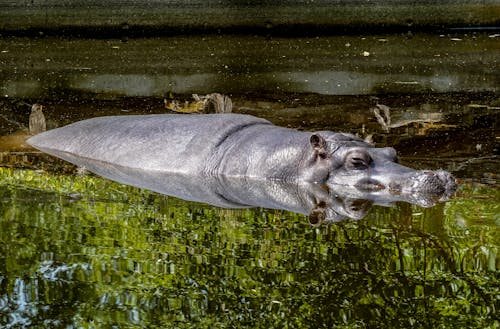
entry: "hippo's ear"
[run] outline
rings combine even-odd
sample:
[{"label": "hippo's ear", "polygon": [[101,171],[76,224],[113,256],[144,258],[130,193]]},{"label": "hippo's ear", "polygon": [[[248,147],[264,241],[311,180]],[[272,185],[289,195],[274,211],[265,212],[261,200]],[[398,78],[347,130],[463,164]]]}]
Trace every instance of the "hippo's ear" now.
[{"label": "hippo's ear", "polygon": [[317,134],[312,134],[310,138],[310,143],[314,151],[314,153],[316,157],[316,159],[325,159],[328,157],[327,148],[327,143],[326,141],[321,135]]},{"label": "hippo's ear", "polygon": [[319,207],[315,207],[311,212],[309,215],[309,223],[314,226],[318,226],[322,224],[326,217],[325,210],[324,208]]},{"label": "hippo's ear", "polygon": [[326,204],[324,201],[320,201],[316,203],[316,204],[309,214],[309,223],[314,226],[318,226],[322,224],[325,221],[326,217]]},{"label": "hippo's ear", "polygon": [[326,151],[327,146],[327,142],[326,141],[321,135],[317,134],[313,134],[310,138],[310,143],[314,150],[319,151]]}]

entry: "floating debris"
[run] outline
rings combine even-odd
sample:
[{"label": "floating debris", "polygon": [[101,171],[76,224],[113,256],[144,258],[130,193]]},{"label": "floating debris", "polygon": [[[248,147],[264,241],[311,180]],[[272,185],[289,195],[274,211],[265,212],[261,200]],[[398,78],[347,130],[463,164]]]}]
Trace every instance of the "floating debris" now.
[{"label": "floating debris", "polygon": [[232,103],[231,99],[227,96],[217,93],[212,93],[204,96],[200,96],[196,94],[191,95],[195,101],[186,101],[182,104],[180,101],[172,99],[164,99],[165,108],[172,111],[182,113],[232,113]]},{"label": "floating debris", "polygon": [[196,100],[192,102],[186,101],[182,104],[178,100],[174,100],[164,99],[165,108],[172,111],[182,113],[202,113],[205,106],[205,102],[203,101],[196,101]]},{"label": "floating debris", "polygon": [[397,84],[404,85],[417,85],[420,83],[417,81],[396,81],[393,83]]},{"label": "floating debris", "polygon": [[[376,103],[375,107],[371,108],[375,116],[383,131],[387,133],[393,129],[402,128],[408,129],[408,133],[412,135],[418,135],[423,136],[432,130],[446,130],[456,128],[456,125],[437,123],[443,120],[443,114],[438,112],[422,113],[416,113],[408,118],[398,118],[395,116],[391,118],[391,108],[385,105]],[[423,104],[421,108],[423,111],[428,104]]]},{"label": "floating debris", "polygon": [[[372,107],[372,110],[377,120],[382,127],[382,128],[385,132],[389,132],[390,126],[391,124],[390,107],[386,106],[387,105],[379,104],[377,103],[373,109]],[[382,111],[384,115],[383,117],[380,113],[380,111]]]},{"label": "floating debris", "polygon": [[46,131],[46,120],[44,115],[42,111],[43,110],[43,106],[38,104],[33,104],[31,108],[31,112],[29,118],[29,133],[33,135],[39,134],[40,133]]},{"label": "floating debris", "polygon": [[495,110],[499,110],[500,108],[500,107],[490,106],[482,104],[468,104],[467,107],[473,109],[478,109]]}]

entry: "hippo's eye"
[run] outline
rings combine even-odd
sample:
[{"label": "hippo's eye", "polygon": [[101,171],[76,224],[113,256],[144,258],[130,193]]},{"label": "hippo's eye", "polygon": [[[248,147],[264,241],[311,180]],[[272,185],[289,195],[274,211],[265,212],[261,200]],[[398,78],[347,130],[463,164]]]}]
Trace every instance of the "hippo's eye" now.
[{"label": "hippo's eye", "polygon": [[368,164],[367,163],[364,159],[360,158],[351,158],[350,161],[350,165],[355,169],[362,169],[366,168]]},{"label": "hippo's eye", "polygon": [[354,151],[350,153],[349,153],[346,158],[346,166],[348,169],[361,170],[368,168],[372,160],[368,153],[358,151]]}]

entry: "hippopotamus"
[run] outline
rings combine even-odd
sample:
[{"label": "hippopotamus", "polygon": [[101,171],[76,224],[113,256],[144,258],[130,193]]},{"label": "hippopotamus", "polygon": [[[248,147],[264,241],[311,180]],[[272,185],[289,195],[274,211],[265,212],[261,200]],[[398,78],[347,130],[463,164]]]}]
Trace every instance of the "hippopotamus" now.
[{"label": "hippopotamus", "polygon": [[264,119],[242,114],[160,114],[156,115],[139,115],[98,117],[81,121],[36,135],[26,142],[44,152],[75,163],[75,157],[88,159],[132,169],[197,177],[201,179],[209,177],[241,178],[292,183],[306,183],[330,186],[349,186],[364,192],[392,195],[419,195],[426,199],[447,200],[456,188],[455,179],[446,171],[415,170],[398,164],[396,151],[389,147],[378,148],[351,134],[326,131],[308,132],[277,126]]}]

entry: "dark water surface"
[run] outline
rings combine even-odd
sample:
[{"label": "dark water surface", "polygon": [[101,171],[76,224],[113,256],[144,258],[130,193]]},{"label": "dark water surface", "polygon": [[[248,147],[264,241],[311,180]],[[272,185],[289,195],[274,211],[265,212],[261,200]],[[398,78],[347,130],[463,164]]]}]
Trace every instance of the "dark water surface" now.
[{"label": "dark water surface", "polygon": [[0,38],[0,92],[5,97],[45,97],[49,95],[63,96],[73,93],[91,93],[133,96],[164,96],[170,93],[207,93],[216,91],[223,93],[272,92],[307,92],[331,95],[352,95],[403,92],[427,92],[498,91],[500,62],[497,55],[500,50],[499,35],[495,33],[441,34],[402,34],[293,38],[285,38],[256,36],[200,36],[136,39],[82,39],[42,37],[38,39],[8,37]]},{"label": "dark water surface", "polygon": [[[136,55],[113,62],[111,53],[121,50],[108,41],[44,40],[0,39],[4,67],[0,73],[4,93],[12,94],[0,102],[0,328],[301,328],[500,328],[500,233],[498,135],[498,60],[487,56],[496,46],[487,35],[454,40],[437,36],[425,36],[434,43],[432,55],[414,48],[415,57],[399,56],[395,47],[386,53],[396,54],[391,63],[413,62],[411,69],[405,64],[388,73],[386,65],[361,64],[377,51],[361,48],[352,69],[362,75],[377,72],[382,88],[337,93],[319,72],[336,65],[350,66],[347,60],[318,64],[317,59],[326,57],[326,45],[315,39],[282,39],[291,50],[280,55],[272,51],[263,69],[242,51],[259,52],[259,48],[214,48],[217,56],[209,57],[213,38],[199,45],[207,55],[184,58],[183,37],[172,44],[172,64],[162,61],[163,48],[155,54],[152,40],[133,40],[123,45]],[[187,201],[120,184],[83,172],[68,164],[36,152],[24,145],[29,108],[23,103],[43,103],[49,129],[88,117],[110,114],[167,113],[162,96],[188,100],[191,92],[229,92],[236,112],[253,114],[296,129],[345,131],[372,138],[379,146],[391,145],[397,149],[403,164],[417,168],[442,168],[452,172],[460,182],[455,198],[427,209],[401,202],[391,207],[373,206],[364,218],[317,226],[310,225],[306,216],[286,211],[257,208],[233,210]],[[179,74],[179,84],[207,67],[218,84],[203,83],[186,89],[145,84],[142,76],[158,77],[162,74]],[[279,90],[280,83],[259,84],[251,78],[260,75],[265,82],[267,68],[309,81],[311,86],[329,86],[325,91],[304,88]],[[449,89],[431,89],[437,72],[461,71]],[[302,77],[306,69],[290,59],[295,47],[319,56],[304,64],[316,73]],[[390,123],[379,123],[372,110],[377,103],[390,106]],[[243,68],[237,75],[223,73],[227,51],[239,54],[230,62]],[[463,42],[478,42],[486,49],[481,57]],[[334,40],[345,49],[354,46],[356,39]],[[275,41],[251,39],[243,41],[259,47]],[[75,62],[62,50],[75,43]],[[375,38],[372,43],[382,49],[392,42]],[[441,46],[455,48],[457,56],[446,56]],[[135,43],[148,46],[148,52],[130,45]],[[158,62],[145,58],[143,54],[158,55]],[[246,93],[241,90],[246,81],[252,81]],[[89,80],[94,89],[80,89]],[[76,63],[92,54],[96,59]],[[24,61],[15,57],[26,51]]]}]

